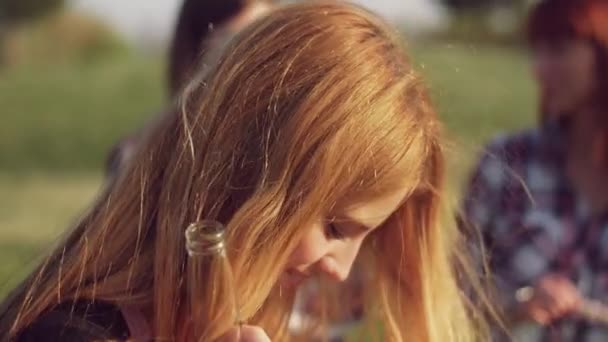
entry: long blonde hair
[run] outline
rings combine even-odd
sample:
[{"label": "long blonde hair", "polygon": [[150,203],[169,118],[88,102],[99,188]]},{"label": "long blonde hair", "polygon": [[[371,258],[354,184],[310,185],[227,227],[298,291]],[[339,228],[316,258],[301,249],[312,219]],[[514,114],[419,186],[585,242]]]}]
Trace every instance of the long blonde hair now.
[{"label": "long blonde hair", "polygon": [[[5,302],[1,323],[14,335],[56,304],[79,298],[103,300],[119,305],[138,305],[152,310],[155,339],[176,340],[190,325],[194,340],[215,340],[235,323],[228,292],[237,293],[240,319],[262,326],[274,340],[284,340],[293,296],[278,292],[275,284],[289,255],[313,219],[327,212],[330,208],[370,199],[405,183],[411,194],[389,220],[369,237],[362,247],[362,270],[373,276],[365,288],[371,303],[365,314],[377,317],[383,328],[384,341],[475,341],[479,325],[461,290],[455,265],[461,254],[457,251],[458,235],[451,225],[443,226],[438,222],[443,189],[444,165],[439,124],[420,76],[413,70],[397,34],[374,15],[353,5],[328,0],[286,6],[253,24],[234,39],[217,65],[186,89],[180,115],[169,116],[152,131],[130,167],[51,256]],[[188,224],[202,219],[217,220],[227,226],[228,259],[234,271],[234,281],[225,281],[221,264],[187,257],[183,233]]]}]

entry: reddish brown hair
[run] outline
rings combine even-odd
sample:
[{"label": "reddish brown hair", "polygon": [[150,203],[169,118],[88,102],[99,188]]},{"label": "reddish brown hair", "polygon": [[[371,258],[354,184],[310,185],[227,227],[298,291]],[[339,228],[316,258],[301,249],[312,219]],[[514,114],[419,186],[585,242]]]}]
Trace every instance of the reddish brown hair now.
[{"label": "reddish brown hair", "polygon": [[[335,1],[315,1],[281,7],[237,34],[217,62],[185,88],[180,115],[168,115],[148,134],[131,164],[85,218],[55,250],[0,307],[0,341],[16,339],[18,334],[58,304],[79,299],[101,300],[118,306],[133,305],[150,311],[154,341],[215,341],[240,321],[261,326],[275,342],[289,340],[287,326],[295,293],[275,286],[293,250],[316,219],[325,217],[330,209],[356,206],[397,188],[410,190],[401,207],[363,243],[362,249],[363,295],[367,299],[366,318],[376,332],[377,322],[382,323],[382,341],[468,342],[486,341],[484,323],[459,286],[459,280],[475,273],[475,267],[461,267],[469,272],[456,273],[455,263],[467,265],[464,244],[454,226],[442,222],[444,163],[441,126],[423,81],[409,60],[397,32],[374,15],[357,6]],[[235,278],[225,277],[228,263],[205,257],[188,257],[184,233],[187,226],[202,219],[220,221],[226,226],[226,254]]]},{"label": "reddish brown hair", "polygon": [[[556,41],[574,39],[588,40],[593,46],[596,52],[598,87],[596,91],[596,101],[602,106],[608,109],[608,100],[603,99],[603,94],[608,93],[608,0],[543,0],[534,8],[529,17],[527,31],[527,38],[531,45],[541,41]],[[541,109],[541,122],[546,115]],[[541,108],[545,107],[541,103]]]}]

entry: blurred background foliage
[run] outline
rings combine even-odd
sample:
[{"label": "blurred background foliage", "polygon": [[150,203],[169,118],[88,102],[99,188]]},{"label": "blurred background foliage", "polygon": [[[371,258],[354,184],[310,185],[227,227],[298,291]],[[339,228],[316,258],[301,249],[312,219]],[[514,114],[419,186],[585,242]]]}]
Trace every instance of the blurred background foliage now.
[{"label": "blurred background foliage", "polygon": [[39,17],[62,8],[65,4],[65,0],[0,0],[0,17],[6,25],[14,25],[33,20]]},{"label": "blurred background foliage", "polygon": [[521,39],[527,13],[532,5],[537,1],[533,0],[439,0],[450,13],[450,22],[446,30],[439,31],[434,38],[485,44],[517,45],[522,43]]}]

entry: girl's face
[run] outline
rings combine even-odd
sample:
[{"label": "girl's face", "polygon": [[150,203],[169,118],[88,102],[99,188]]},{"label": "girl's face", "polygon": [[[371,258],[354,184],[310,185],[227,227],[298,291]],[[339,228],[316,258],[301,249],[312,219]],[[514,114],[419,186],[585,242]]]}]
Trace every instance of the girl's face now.
[{"label": "girl's face", "polygon": [[343,281],[347,278],[356,256],[365,237],[378,227],[398,208],[405,198],[408,189],[404,188],[393,191],[371,201],[364,202],[344,209],[339,212],[333,213],[328,217],[318,219],[309,229],[290,256],[286,267],[279,281],[281,286],[290,288],[295,287],[311,276],[325,275],[336,281]]},{"label": "girl's face", "polygon": [[578,39],[564,39],[553,41],[539,41],[533,45],[533,71],[545,104],[545,110],[552,115],[568,114],[574,112],[579,108],[586,105],[590,99],[596,86],[596,59],[593,47],[589,42]]}]

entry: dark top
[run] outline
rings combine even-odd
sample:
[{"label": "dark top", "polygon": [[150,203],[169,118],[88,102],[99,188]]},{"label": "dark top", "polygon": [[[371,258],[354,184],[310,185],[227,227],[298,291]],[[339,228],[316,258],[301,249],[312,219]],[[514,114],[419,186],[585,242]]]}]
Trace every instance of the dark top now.
[{"label": "dark top", "polygon": [[119,173],[126,168],[134,157],[141,143],[160,120],[162,120],[168,116],[175,115],[175,111],[169,110],[164,110],[153,116],[153,119],[149,120],[145,125],[133,133],[123,138],[113,146],[108,155],[105,162],[105,170],[107,178],[111,182],[116,179]]},{"label": "dark top", "polygon": [[75,303],[65,303],[40,316],[36,321],[20,333],[15,340],[19,342],[42,341],[56,341],[77,342],[106,340],[125,341],[129,336],[129,330],[126,322],[121,313],[120,309],[112,304],[100,302],[79,301]]},{"label": "dark top", "polygon": [[124,169],[132,159],[136,149],[137,145],[141,139],[140,134],[134,134],[119,141],[110,151],[106,160],[105,169],[108,179],[112,180],[116,178],[120,171]]}]

